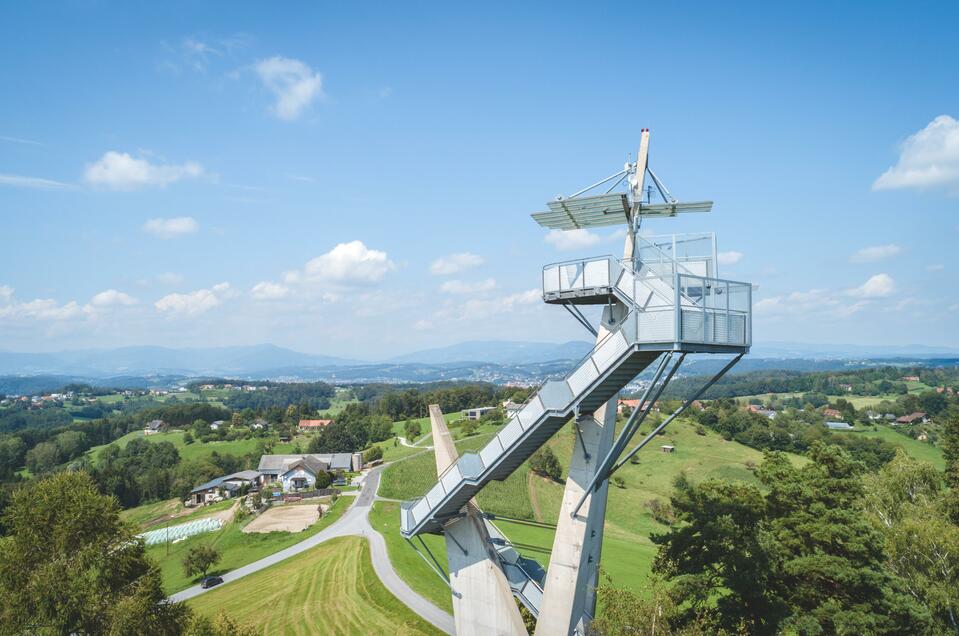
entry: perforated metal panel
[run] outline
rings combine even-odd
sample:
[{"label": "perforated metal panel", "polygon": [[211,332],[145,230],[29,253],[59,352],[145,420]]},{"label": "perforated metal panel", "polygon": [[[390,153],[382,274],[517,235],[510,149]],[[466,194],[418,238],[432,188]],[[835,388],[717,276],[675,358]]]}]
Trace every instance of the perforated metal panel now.
[{"label": "perforated metal panel", "polygon": [[425,497],[429,504],[430,508],[435,508],[441,503],[446,494],[446,490],[441,482],[438,482],[428,491]]},{"label": "perforated metal panel", "polygon": [[508,448],[516,442],[523,433],[523,429],[519,422],[514,419],[499,432],[497,436],[504,448]]},{"label": "perforated metal panel", "polygon": [[483,463],[486,467],[490,467],[503,451],[502,446],[498,438],[494,436],[492,440],[480,451],[480,456]]},{"label": "perforated metal panel", "polygon": [[629,345],[622,331],[610,335],[607,339],[592,356],[593,361],[598,369],[604,373],[611,365],[616,360],[625,352]]},{"label": "perforated metal panel", "polygon": [[598,372],[590,359],[590,362],[582,365],[567,379],[571,390],[574,395],[578,395],[594,380],[598,377]]},{"label": "perforated metal panel", "polygon": [[637,316],[638,332],[637,332],[639,342],[672,342],[675,338],[675,310],[662,310],[664,311],[640,312]]},{"label": "perforated metal panel", "polygon": [[520,412],[517,418],[524,430],[535,424],[537,420],[541,417],[545,409],[540,399],[535,396]]},{"label": "perforated metal panel", "polygon": [[454,489],[458,483],[462,478],[461,472],[455,463],[444,476],[441,481],[445,490],[448,492]]}]

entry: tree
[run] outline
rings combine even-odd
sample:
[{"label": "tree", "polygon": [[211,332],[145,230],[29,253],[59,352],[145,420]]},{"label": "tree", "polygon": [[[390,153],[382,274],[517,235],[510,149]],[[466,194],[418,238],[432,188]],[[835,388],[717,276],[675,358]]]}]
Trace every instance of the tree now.
[{"label": "tree", "polygon": [[325,489],[329,487],[332,481],[330,473],[323,471],[319,471],[316,476],[314,487],[317,489]]},{"label": "tree", "polygon": [[215,546],[207,544],[200,544],[190,548],[184,556],[182,562],[184,573],[188,576],[198,576],[205,577],[210,568],[220,560],[221,556],[219,551]]},{"label": "tree", "polygon": [[562,469],[555,454],[549,446],[543,446],[532,455],[529,460],[530,468],[535,472],[554,481],[559,481],[562,473]]},{"label": "tree", "polygon": [[751,485],[708,480],[696,486],[681,478],[671,503],[681,523],[652,539],[661,546],[654,567],[669,580],[671,593],[679,608],[674,623],[680,628],[703,616],[720,629],[758,634],[787,633],[859,633],[880,634],[923,633],[928,625],[929,613],[908,594],[901,578],[887,568],[883,537],[865,515],[864,466],[839,447],[815,442],[808,453],[813,462],[797,469],[783,453],[769,453],[757,473],[766,493]]},{"label": "tree", "polygon": [[143,543],[135,539],[134,529],[121,521],[116,500],[99,494],[89,474],[77,472],[56,474],[18,490],[4,513],[4,522],[9,534],[0,541],[0,622],[4,633],[63,634],[181,634],[189,618],[189,609],[180,603],[165,603],[159,571],[146,556]]},{"label": "tree", "polygon": [[404,426],[404,431],[406,435],[407,440],[412,443],[421,433],[421,428],[419,422],[408,420]]},{"label": "tree", "polygon": [[379,446],[373,446],[364,453],[364,463],[369,463],[383,458],[383,449]]},{"label": "tree", "polygon": [[467,420],[461,425],[460,429],[463,437],[473,436],[477,431],[479,427],[479,423],[474,420]]}]

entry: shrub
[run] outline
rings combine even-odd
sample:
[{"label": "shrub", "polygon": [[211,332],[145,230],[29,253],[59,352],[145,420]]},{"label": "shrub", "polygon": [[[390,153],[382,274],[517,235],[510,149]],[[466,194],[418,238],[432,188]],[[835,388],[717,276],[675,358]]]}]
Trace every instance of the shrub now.
[{"label": "shrub", "polygon": [[531,469],[536,473],[554,480],[554,481],[560,481],[562,470],[558,460],[555,454],[549,446],[543,446],[530,457],[529,464]]}]

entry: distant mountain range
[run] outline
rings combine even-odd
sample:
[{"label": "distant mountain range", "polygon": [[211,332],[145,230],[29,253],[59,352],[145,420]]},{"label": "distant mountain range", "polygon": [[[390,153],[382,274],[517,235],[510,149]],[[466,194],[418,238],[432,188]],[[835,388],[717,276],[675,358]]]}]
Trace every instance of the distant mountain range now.
[{"label": "distant mountain range", "polygon": [[[77,350],[46,353],[0,352],[0,376],[53,376],[99,378],[174,376],[189,377],[216,376],[262,378],[371,378],[417,381],[432,381],[425,378],[449,379],[471,369],[480,376],[500,377],[512,368],[534,371],[537,366],[580,359],[590,351],[593,343],[586,341],[551,343],[512,341],[469,341],[453,345],[413,352],[382,361],[367,361],[304,353],[268,344],[249,346],[206,348],[171,348],[151,346]],[[959,357],[959,349],[949,347],[832,345],[770,342],[756,345],[740,367],[767,368],[795,368],[809,366],[798,361],[829,361],[827,366],[835,366],[838,361],[891,360],[902,362]]]}]

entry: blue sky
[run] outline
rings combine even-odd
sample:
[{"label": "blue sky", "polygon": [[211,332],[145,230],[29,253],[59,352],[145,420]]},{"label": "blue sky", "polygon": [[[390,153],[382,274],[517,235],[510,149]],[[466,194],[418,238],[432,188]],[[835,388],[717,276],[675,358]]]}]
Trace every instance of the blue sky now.
[{"label": "blue sky", "polygon": [[0,208],[4,238],[0,259],[0,348],[25,351],[129,345],[206,346],[269,342],[311,352],[371,359],[470,339],[565,340],[586,336],[560,308],[543,306],[536,292],[543,263],[622,250],[621,239],[606,232],[552,238],[527,216],[557,194],[568,193],[619,169],[638,144],[640,128],[652,128],[651,166],[681,200],[715,199],[714,213],[649,223],[655,233],[713,230],[718,234],[723,276],[756,283],[755,340],[959,346],[956,242],[959,232],[959,81],[958,4],[874,3],[715,6],[680,3],[528,4],[482,3],[472,7],[419,3],[283,3],[7,3],[0,11]]}]

